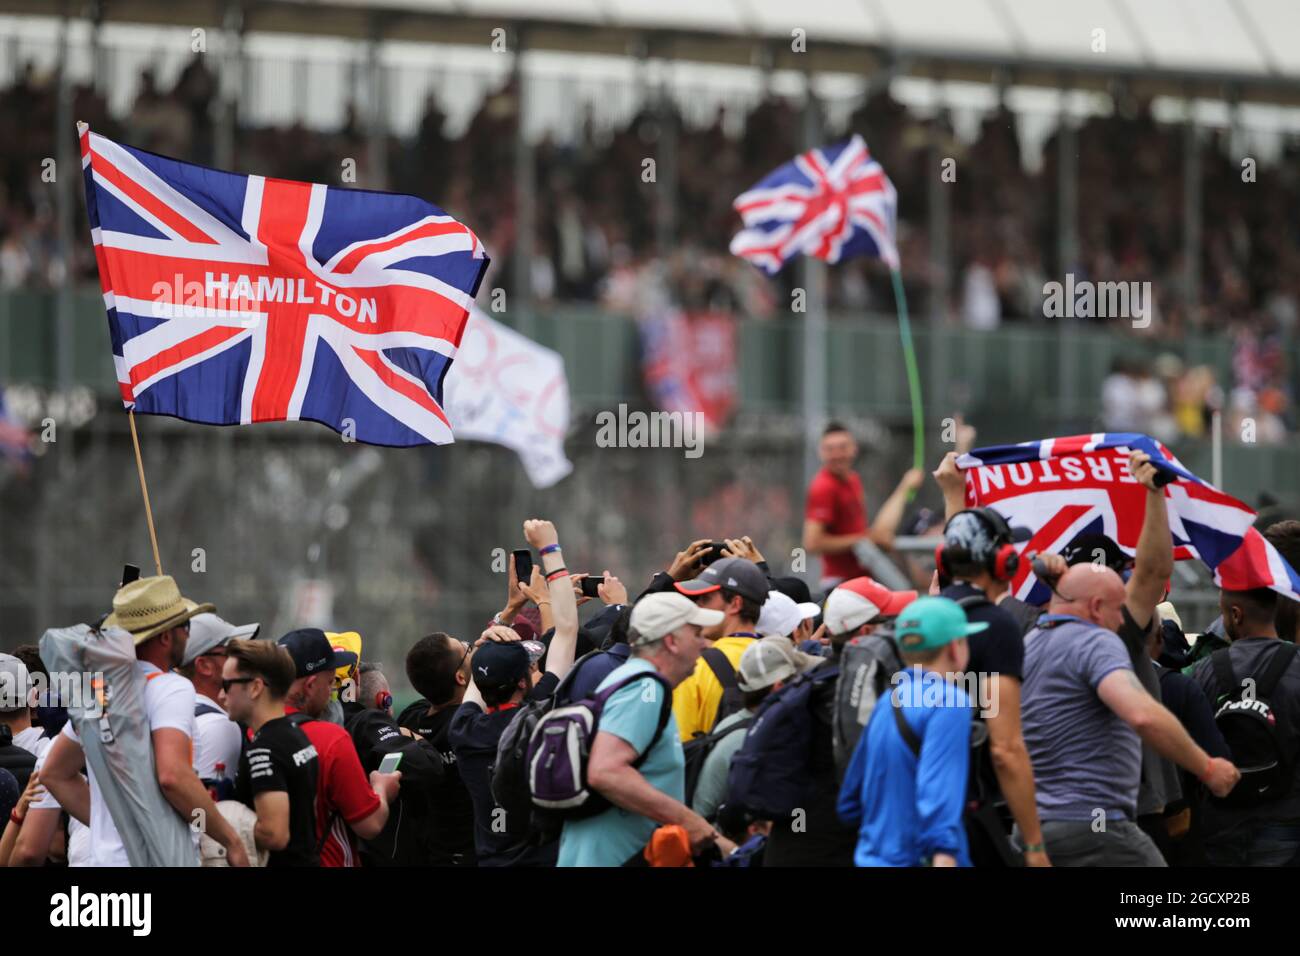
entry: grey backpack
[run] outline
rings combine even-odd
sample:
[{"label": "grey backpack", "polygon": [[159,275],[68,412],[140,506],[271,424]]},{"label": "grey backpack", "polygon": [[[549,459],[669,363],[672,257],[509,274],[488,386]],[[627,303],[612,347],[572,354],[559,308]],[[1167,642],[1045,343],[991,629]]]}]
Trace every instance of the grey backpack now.
[{"label": "grey backpack", "polygon": [[66,681],[59,701],[66,709],[81,743],[88,771],[96,781],[132,866],[199,866],[199,859],[189,825],[167,800],[157,782],[151,733],[144,699],[145,681],[138,671],[132,635],[115,627],[100,632],[84,624],[69,628],[47,630],[39,642],[40,656],[53,678],[58,674]]}]

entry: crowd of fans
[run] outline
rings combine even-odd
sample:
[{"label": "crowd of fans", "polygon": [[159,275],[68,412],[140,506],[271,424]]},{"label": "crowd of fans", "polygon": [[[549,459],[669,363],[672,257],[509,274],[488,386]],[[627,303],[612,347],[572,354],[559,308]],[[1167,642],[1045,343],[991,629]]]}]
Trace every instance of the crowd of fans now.
[{"label": "crowd of fans", "polygon": [[[1052,596],[1041,608],[1010,596],[1016,544],[1030,535],[987,508],[965,508],[965,479],[950,452],[933,474],[945,500],[945,521],[927,596],[877,573],[922,473],[909,472],[869,526],[854,465],[858,447],[843,426],[828,425],[821,444],[823,467],[808,491],[804,544],[824,560],[819,602],[801,578],[776,574],[750,537],[690,542],[634,598],[616,575],[567,568],[559,528],[544,519],[523,522],[523,547],[505,565],[506,601],[475,636],[431,632],[410,645],[403,670],[421,698],[396,714],[386,667],[365,657],[361,634],[300,628],[271,641],[184,597],[170,576],[126,580],[102,621],[48,632],[0,657],[0,865],[527,866],[869,866],[1294,865],[1300,861],[1300,674],[1296,605],[1267,588],[1221,592],[1219,618],[1188,634],[1167,595],[1174,556],[1163,494],[1148,456],[1135,450],[1126,466],[1148,495],[1135,555],[1100,534],[1085,535],[1033,564]],[[1300,567],[1300,521],[1278,521],[1263,533],[1289,562]],[[71,700],[66,669],[94,661],[93,697]]]},{"label": "crowd of fans", "polygon": [[[1221,134],[1201,144],[1203,235],[1197,304],[1190,303],[1182,258],[1183,130],[1154,121],[1148,104],[1117,92],[1112,115],[1090,117],[1076,132],[1079,253],[1073,262],[1057,262],[1057,134],[1046,140],[1040,169],[1025,168],[1015,115],[1003,107],[986,116],[973,143],[957,139],[946,116],[920,118],[883,91],[869,96],[835,135],[861,132],[899,190],[901,258],[910,294],[923,309],[940,283],[930,259],[926,207],[938,157],[955,159],[949,230],[954,268],[944,309],[954,321],[987,330],[1005,323],[1043,321],[1043,284],[1071,272],[1079,280],[1153,282],[1160,335],[1170,337],[1190,329],[1244,326],[1262,335],[1293,332],[1300,303],[1300,217],[1295,144],[1288,144],[1276,165],[1257,168],[1250,182]],[[597,129],[589,110],[574,142],[559,143],[548,133],[536,147],[537,238],[530,277],[538,301],[600,301],[624,309],[639,279],[668,286],[681,303],[723,304],[760,317],[783,311],[788,301],[724,250],[738,225],[731,199],[801,150],[801,106],[774,96],[761,100],[745,117],[743,137],[727,135],[722,109],[709,126],[689,127],[671,104],[644,107],[620,129]],[[339,183],[342,160],[355,160],[357,183],[415,193],[442,205],[475,228],[493,254],[498,275],[489,284],[510,287],[516,234],[514,133],[519,113],[518,84],[512,79],[486,95],[461,137],[452,141],[436,93],[429,95],[415,135],[388,140],[384,173],[371,169],[364,127],[352,105],[340,130],[239,125],[234,160],[237,169],[302,180]],[[51,194],[42,180],[42,159],[55,155],[55,83],[28,66],[0,98],[0,257],[0,284],[56,285],[66,272],[55,242]],[[131,111],[111,117],[102,94],[84,85],[74,92],[74,114],[107,134],[139,147],[207,164],[216,159],[217,80],[201,53],[165,88],[145,69]],[[831,270],[830,302],[845,311],[889,307],[888,279],[860,261]],[[676,143],[674,172],[660,165],[654,183],[643,180],[643,159],[659,157],[670,137]],[[79,278],[94,277],[89,243],[78,243],[73,266]],[[660,248],[661,217],[667,217],[670,246]],[[676,182],[674,204],[663,184],[670,174]]]}]

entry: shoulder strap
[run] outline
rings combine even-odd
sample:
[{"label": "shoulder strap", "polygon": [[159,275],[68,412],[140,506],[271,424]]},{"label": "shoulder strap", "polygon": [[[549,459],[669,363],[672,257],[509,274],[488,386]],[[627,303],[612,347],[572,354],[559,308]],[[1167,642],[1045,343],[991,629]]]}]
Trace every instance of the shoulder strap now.
[{"label": "shoulder strap", "polygon": [[1210,659],[1220,699],[1227,698],[1235,699],[1240,693],[1242,689],[1237,680],[1227,647],[1211,653]]},{"label": "shoulder strap", "polygon": [[664,690],[664,698],[655,732],[646,747],[630,765],[634,768],[639,768],[659,741],[672,714],[672,704],[673,698],[672,689],[664,678],[656,671],[643,671],[622,680],[601,694],[599,698],[602,711],[604,704],[612,694],[640,680],[648,677],[660,684]]},{"label": "shoulder strap", "polygon": [[1257,679],[1255,693],[1256,698],[1269,698],[1283,674],[1294,658],[1297,650],[1296,645],[1286,641],[1279,640],[1279,647],[1272,652],[1267,668],[1263,672]]},{"label": "shoulder strap", "polygon": [[896,726],[904,741],[915,756],[919,758],[921,750],[921,740],[904,716],[896,692],[889,694],[893,716]]},{"label": "shoulder strap", "polygon": [[965,609],[987,605],[992,605],[992,603],[984,593],[977,593],[961,597],[957,602],[959,606]]},{"label": "shoulder strap", "polygon": [[703,649],[701,655],[721,684],[725,692],[734,689],[738,689],[737,676],[734,668],[730,661],[724,653],[715,647]]},{"label": "shoulder strap", "polygon": [[204,702],[196,703],[194,714],[196,718],[204,715],[215,714],[226,716],[226,712],[219,708],[211,704]]}]

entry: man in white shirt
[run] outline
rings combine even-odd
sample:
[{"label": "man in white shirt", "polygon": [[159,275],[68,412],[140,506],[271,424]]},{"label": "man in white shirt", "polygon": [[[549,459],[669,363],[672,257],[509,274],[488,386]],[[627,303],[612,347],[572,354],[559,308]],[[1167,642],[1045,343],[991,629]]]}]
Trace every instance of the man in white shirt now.
[{"label": "man in white shirt", "polygon": [[[197,613],[214,610],[212,605],[198,605],[182,597],[173,579],[166,575],[139,579],[121,587],[113,599],[113,610],[103,625],[126,629],[134,638],[138,672],[144,681],[144,702],[151,734],[157,783],[167,800],[187,824],[202,819],[208,836],[226,848],[230,866],[248,866],[248,858],[243,844],[232,827],[223,818],[193,768],[193,742],[196,736],[195,690],[188,680],[170,671],[183,662],[190,621]],[[129,858],[92,767],[88,767],[73,721],[69,721],[47,754],[41,780],[70,816],[90,826],[92,863],[97,866],[129,866]],[[199,833],[194,831],[196,860]],[[89,782],[80,774],[84,767],[88,770]]]},{"label": "man in white shirt", "polygon": [[177,672],[190,681],[195,691],[196,736],[194,740],[194,768],[200,779],[224,796],[225,787],[232,787],[238,767],[242,744],[239,726],[217,702],[222,689],[222,671],[226,657],[226,645],[233,638],[254,640],[260,629],[260,624],[232,625],[212,612],[196,614],[190,621],[190,629],[183,660]]}]

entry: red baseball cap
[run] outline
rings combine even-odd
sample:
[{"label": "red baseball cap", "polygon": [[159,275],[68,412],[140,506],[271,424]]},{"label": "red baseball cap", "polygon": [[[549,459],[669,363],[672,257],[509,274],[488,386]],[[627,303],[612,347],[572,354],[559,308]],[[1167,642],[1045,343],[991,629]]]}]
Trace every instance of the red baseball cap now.
[{"label": "red baseball cap", "polygon": [[848,580],[834,589],[827,599],[823,612],[823,618],[828,632],[832,634],[846,634],[879,617],[892,617],[897,615],[908,605],[918,597],[918,591],[891,591],[868,577],[864,576]]}]

